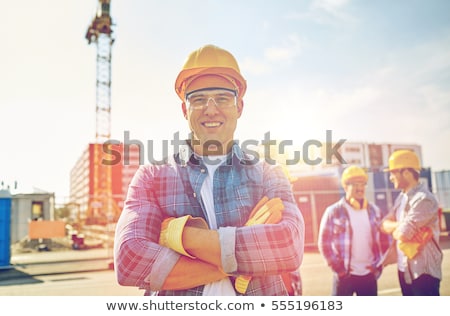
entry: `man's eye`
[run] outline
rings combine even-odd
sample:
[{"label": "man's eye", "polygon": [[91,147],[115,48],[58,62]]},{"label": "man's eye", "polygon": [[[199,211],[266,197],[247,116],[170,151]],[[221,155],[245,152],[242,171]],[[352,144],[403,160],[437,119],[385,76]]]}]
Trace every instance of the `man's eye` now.
[{"label": "man's eye", "polygon": [[226,103],[230,101],[230,99],[228,97],[224,96],[222,97],[215,98],[217,99],[215,100],[219,103]]},{"label": "man's eye", "polygon": [[206,99],[203,97],[193,97],[195,98],[191,99],[191,103],[194,104],[204,104]]}]

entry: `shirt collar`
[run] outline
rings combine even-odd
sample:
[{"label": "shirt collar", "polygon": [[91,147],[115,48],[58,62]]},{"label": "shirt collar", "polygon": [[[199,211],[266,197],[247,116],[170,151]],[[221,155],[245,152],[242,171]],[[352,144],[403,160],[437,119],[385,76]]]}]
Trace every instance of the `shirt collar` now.
[{"label": "shirt collar", "polygon": [[[185,165],[188,164],[192,166],[198,166],[203,164],[203,157],[197,154],[193,151],[189,140],[186,140],[180,147],[179,153],[176,153],[174,157],[176,162],[181,165]],[[226,165],[233,165],[242,166],[255,164],[258,160],[258,157],[254,157],[244,152],[240,147],[237,142],[233,142],[231,149],[231,151],[227,154]]]},{"label": "shirt collar", "polygon": [[418,191],[422,190],[424,185],[426,184],[419,182],[418,183],[418,184],[407,192],[406,191],[406,196],[407,194],[408,198],[410,198],[415,195]]}]

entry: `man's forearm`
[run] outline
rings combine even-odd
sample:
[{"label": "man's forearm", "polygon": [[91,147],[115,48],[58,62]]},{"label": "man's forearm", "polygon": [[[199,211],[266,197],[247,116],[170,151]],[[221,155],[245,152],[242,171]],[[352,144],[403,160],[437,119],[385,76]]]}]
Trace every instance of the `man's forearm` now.
[{"label": "man's forearm", "polygon": [[216,230],[202,229],[194,227],[185,227],[183,231],[182,240],[183,238],[183,245],[187,252],[193,256],[199,259],[214,265],[222,269],[221,254],[221,250],[218,232]]},{"label": "man's forearm", "polygon": [[381,228],[382,231],[386,233],[391,234],[395,231],[398,226],[398,222],[394,220],[389,219],[385,219],[382,223]]},{"label": "man's forearm", "polygon": [[164,282],[162,290],[183,290],[217,281],[227,277],[225,273],[221,269],[216,266],[197,259],[192,259],[182,255],[173,268]]}]

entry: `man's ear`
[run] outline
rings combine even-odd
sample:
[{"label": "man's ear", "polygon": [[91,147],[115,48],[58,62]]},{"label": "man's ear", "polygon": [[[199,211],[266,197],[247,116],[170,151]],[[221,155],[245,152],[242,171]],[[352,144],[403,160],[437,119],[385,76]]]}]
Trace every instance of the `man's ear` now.
[{"label": "man's ear", "polygon": [[182,109],[184,117],[187,119],[187,111],[185,102],[182,102]]},{"label": "man's ear", "polygon": [[237,107],[238,115],[238,119],[242,114],[242,113],[244,105],[244,101],[241,99],[239,100],[238,101]]}]

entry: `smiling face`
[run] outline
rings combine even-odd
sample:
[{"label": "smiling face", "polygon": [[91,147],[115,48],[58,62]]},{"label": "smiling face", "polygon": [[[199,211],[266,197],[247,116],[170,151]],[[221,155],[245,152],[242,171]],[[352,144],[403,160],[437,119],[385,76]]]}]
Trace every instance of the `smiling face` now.
[{"label": "smiling face", "polygon": [[389,179],[393,184],[395,188],[395,189],[399,189],[403,191],[404,192],[406,192],[416,185],[418,181],[415,179],[413,174],[410,170],[406,169],[399,169],[397,170],[392,170],[390,173]]},{"label": "smiling face", "polygon": [[[241,116],[242,112],[243,104],[242,100],[231,95],[231,100],[229,91],[220,89],[212,89],[208,88],[203,90],[198,90],[191,96],[187,97],[187,102],[183,104],[183,108],[185,117],[188,121],[191,132],[192,130],[193,144],[193,148],[196,153],[200,155],[224,155],[230,150],[232,143],[234,134],[237,124],[237,119]],[[233,103],[227,105],[227,100]],[[206,106],[197,106],[202,103]]]},{"label": "smiling face", "polygon": [[237,119],[241,116],[243,107],[242,95],[237,94],[238,89],[234,83],[224,76],[213,74],[208,74],[197,77],[188,84],[184,101],[182,105],[185,118],[188,120],[189,126],[192,133],[192,144],[194,152],[200,155],[223,155],[228,153],[231,148],[235,130],[237,125]]},{"label": "smiling face", "polygon": [[347,200],[351,200],[352,198],[358,201],[363,200],[365,197],[366,182],[364,181],[356,181],[348,183],[344,188],[346,193],[346,198]]}]

